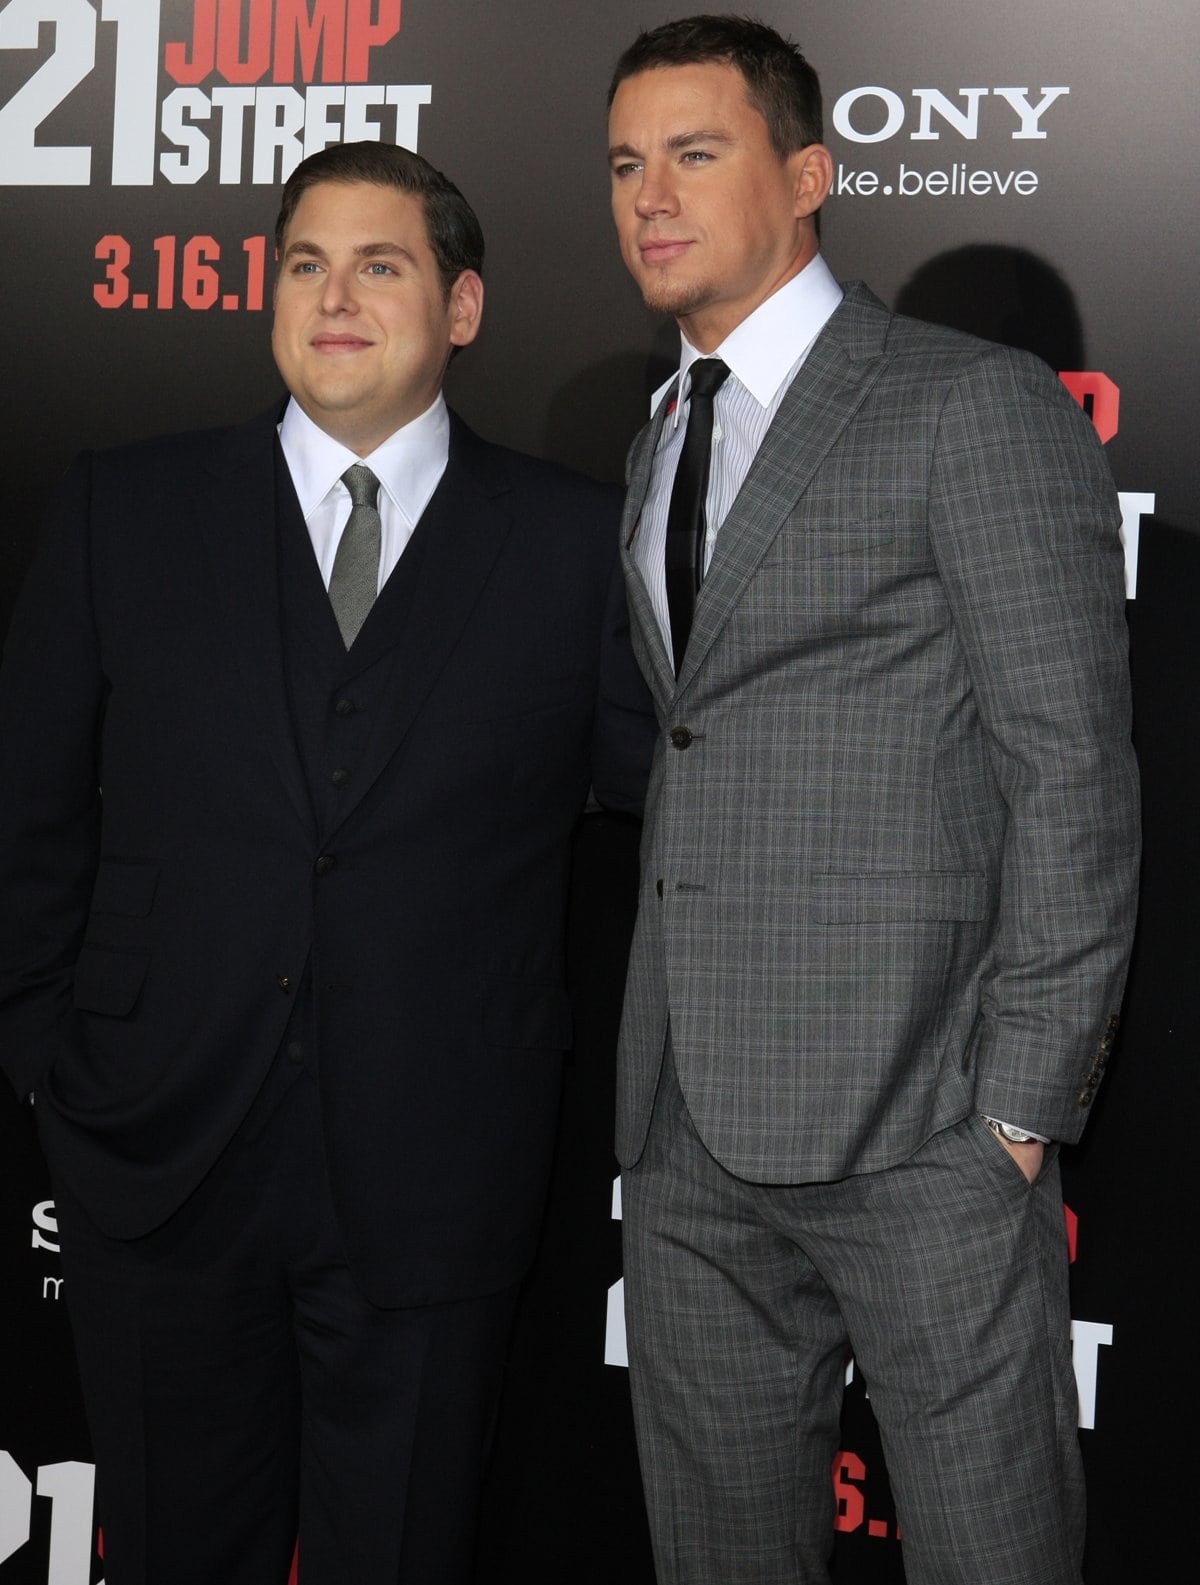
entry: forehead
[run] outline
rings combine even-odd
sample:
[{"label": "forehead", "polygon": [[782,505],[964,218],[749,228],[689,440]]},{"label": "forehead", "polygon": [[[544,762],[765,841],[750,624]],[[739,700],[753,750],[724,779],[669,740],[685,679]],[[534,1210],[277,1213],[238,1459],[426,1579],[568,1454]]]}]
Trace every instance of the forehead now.
[{"label": "forehead", "polygon": [[284,244],[299,240],[329,245],[390,241],[403,242],[407,248],[429,243],[422,197],[395,187],[360,181],[327,181],[314,184],[301,194],[285,231]]},{"label": "forehead", "polygon": [[624,79],[617,88],[610,112],[610,133],[615,141],[631,137],[654,141],[696,129],[721,130],[748,136],[766,132],[765,121],[748,100],[745,80],[739,68],[727,62],[706,62],[649,69]]}]

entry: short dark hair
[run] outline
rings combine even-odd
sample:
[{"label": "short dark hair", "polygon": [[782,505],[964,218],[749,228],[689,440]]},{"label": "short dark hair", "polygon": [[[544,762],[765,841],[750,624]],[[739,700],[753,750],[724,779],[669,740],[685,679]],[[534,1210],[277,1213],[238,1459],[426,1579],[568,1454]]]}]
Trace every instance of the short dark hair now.
[{"label": "short dark hair", "polygon": [[365,141],[331,145],[300,162],[285,184],[275,230],[276,249],[282,252],[283,236],[305,190],[327,182],[364,183],[397,189],[421,198],[428,237],[446,297],[464,269],[482,273],[485,240],[477,217],[457,187],[444,175],[418,154],[394,144]]},{"label": "short dark hair", "polygon": [[611,106],[619,84],[627,78],[652,69],[712,62],[734,65],[744,78],[748,102],[764,119],[773,148],[782,160],[803,147],[823,142],[822,100],[819,78],[796,44],[765,24],[749,17],[707,14],[678,19],[641,33],[619,58],[610,85],[607,103]]}]

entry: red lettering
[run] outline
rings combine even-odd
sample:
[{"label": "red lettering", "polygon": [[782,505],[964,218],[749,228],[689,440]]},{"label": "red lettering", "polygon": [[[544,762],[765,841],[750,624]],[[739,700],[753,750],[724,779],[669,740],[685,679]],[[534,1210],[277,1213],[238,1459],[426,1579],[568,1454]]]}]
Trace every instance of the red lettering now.
[{"label": "red lettering", "polygon": [[1059,372],[1059,379],[1089,417],[1102,443],[1106,444],[1118,431],[1119,389],[1108,376],[1100,372],[1083,372]]},{"label": "red lettering", "polygon": [[368,56],[372,48],[390,41],[401,29],[401,0],[348,0],[345,63],[345,76],[348,83],[366,82],[368,75]]},{"label": "red lettering", "polygon": [[1070,1207],[1064,1203],[1064,1214],[1069,1257],[1069,1263],[1075,1263],[1077,1252],[1078,1228],[1078,1217]]},{"label": "red lettering", "polygon": [[273,82],[291,83],[299,53],[299,80],[307,84],[315,81],[318,50],[321,58],[321,82],[340,83],[342,79],[347,22],[346,15],[346,0],[313,0],[310,13],[310,0],[277,0],[274,45]]},{"label": "red lettering", "polygon": [[854,1453],[842,1449],[834,1458],[832,1469],[833,1486],[836,1503],[834,1529],[841,1532],[857,1530],[863,1523],[865,1508],[863,1491],[852,1482],[866,1478],[866,1467],[862,1460]]},{"label": "red lettering", "polygon": [[216,0],[195,0],[193,16],[193,32],[190,57],[185,43],[174,41],[167,42],[164,51],[164,69],[175,82],[185,85],[195,85],[204,80],[214,69],[216,32]]},{"label": "red lettering", "polygon": [[229,84],[254,84],[266,74],[270,63],[271,41],[272,0],[248,0],[249,15],[244,53],[242,42],[244,0],[219,0],[216,48],[216,64],[221,75]]}]

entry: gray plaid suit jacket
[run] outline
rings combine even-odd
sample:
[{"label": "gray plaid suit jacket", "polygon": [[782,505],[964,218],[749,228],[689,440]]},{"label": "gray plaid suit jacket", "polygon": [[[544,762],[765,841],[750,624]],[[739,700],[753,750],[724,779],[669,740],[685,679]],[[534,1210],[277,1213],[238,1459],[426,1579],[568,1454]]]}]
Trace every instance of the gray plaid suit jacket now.
[{"label": "gray plaid suit jacket", "polygon": [[623,539],[636,651],[654,693],[661,728],[646,810],[641,889],[621,1031],[617,1147],[623,1166],[635,1164],[644,1145],[668,1028],[681,1086],[699,1134],[722,1165],[753,1182],[810,1182],[890,1166],[975,1108],[1063,1142],[1078,1139],[1111,1045],[1134,923],[1138,848],[1137,776],[1132,750],[1118,502],[1092,425],[1037,358],[890,313],[862,284],[852,283],[787,394],[718,539],[677,683],[641,577],[629,556],[667,403],[633,444]]}]

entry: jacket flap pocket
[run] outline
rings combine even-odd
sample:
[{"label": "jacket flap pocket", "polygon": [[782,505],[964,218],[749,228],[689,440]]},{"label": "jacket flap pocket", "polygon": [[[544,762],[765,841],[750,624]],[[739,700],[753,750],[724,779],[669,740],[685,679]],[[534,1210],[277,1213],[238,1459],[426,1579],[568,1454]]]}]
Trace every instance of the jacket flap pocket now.
[{"label": "jacket flap pocket", "polygon": [[91,903],[91,913],[108,913],[129,917],[147,917],[152,908],[159,875],[158,865],[152,863],[111,859],[102,859],[98,867]]},{"label": "jacket flap pocket", "polygon": [[123,1016],[132,1011],[148,970],[149,954],[125,952],[85,944],[75,966],[73,1002],[77,1009],[114,1016]]},{"label": "jacket flap pocket", "polygon": [[482,1010],[484,1039],[488,1045],[563,1051],[570,1046],[572,1038],[572,1018],[569,1000],[562,987],[490,977],[484,981]]},{"label": "jacket flap pocket", "polygon": [[887,875],[829,875],[814,877],[811,883],[811,917],[818,922],[895,923],[947,920],[982,921],[988,917],[988,885],[986,877],[978,874],[920,873]]}]

